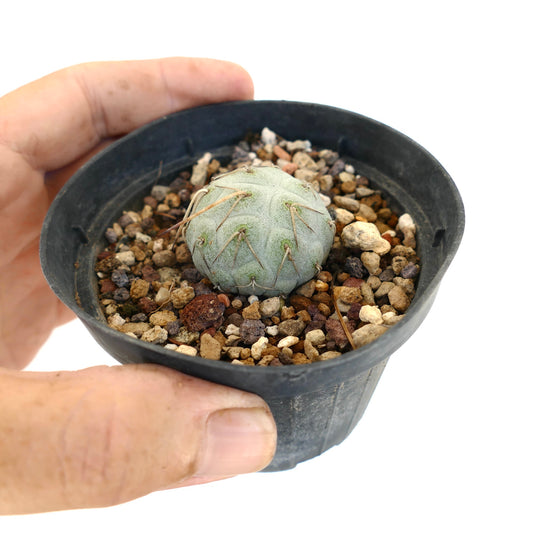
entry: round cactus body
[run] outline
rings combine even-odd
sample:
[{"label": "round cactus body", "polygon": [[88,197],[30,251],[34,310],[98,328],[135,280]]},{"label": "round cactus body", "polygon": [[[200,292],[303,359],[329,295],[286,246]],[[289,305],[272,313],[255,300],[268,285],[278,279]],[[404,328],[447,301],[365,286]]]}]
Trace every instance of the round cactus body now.
[{"label": "round cactus body", "polygon": [[196,268],[221,290],[242,294],[270,295],[287,294],[299,285],[311,279],[320,269],[330,250],[335,232],[335,226],[321,198],[309,185],[289,175],[277,167],[246,167],[228,173],[216,178],[199,192],[190,214],[185,236]]}]

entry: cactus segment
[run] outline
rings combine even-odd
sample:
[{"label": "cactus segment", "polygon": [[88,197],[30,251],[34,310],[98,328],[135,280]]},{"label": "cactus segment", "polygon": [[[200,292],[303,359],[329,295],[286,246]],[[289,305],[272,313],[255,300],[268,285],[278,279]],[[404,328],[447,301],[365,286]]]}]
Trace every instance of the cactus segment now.
[{"label": "cactus segment", "polygon": [[185,238],[197,269],[221,290],[241,294],[251,294],[271,296],[288,293],[314,276],[326,258],[333,242],[335,226],[320,196],[307,184],[289,175],[277,167],[244,167],[217,177],[201,191],[190,211],[185,226]]}]

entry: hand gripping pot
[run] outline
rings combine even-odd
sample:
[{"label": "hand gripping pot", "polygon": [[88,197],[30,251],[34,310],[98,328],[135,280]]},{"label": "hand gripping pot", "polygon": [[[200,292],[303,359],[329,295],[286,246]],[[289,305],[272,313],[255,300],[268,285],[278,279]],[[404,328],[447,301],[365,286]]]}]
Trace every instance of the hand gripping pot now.
[{"label": "hand gripping pot", "polygon": [[[79,170],[56,196],[43,225],[40,254],[43,271],[51,287],[62,301],[73,310],[101,346],[121,363],[156,363],[211,381],[253,392],[263,397],[272,410],[278,429],[278,444],[275,457],[265,471],[283,470],[316,456],[345,439],[361,418],[390,355],[406,341],[422,322],[434,301],[440,281],[457,251],[464,228],[464,210],[460,196],[449,175],[431,155],[412,140],[387,126],[346,110],[314,104],[282,101],[249,101],[218,104],[188,110],[164,117],[129,134],[101,152]],[[422,267],[414,300],[402,321],[372,343],[332,360],[303,365],[258,368],[188,356],[132,338],[109,328],[98,302],[96,281],[93,270],[97,254],[105,247],[104,231],[120,214],[141,201],[159,176],[158,184],[167,184],[206,152],[222,159],[229,159],[233,148],[249,132],[259,132],[266,126],[288,140],[308,139],[317,147],[334,149],[382,191],[395,212],[409,212],[417,224],[418,251]]]}]

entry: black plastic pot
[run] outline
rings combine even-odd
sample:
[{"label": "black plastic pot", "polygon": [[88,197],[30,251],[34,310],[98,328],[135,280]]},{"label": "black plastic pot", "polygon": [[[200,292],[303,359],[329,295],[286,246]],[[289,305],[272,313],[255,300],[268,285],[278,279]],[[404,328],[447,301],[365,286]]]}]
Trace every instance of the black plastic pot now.
[{"label": "black plastic pot", "polygon": [[[430,154],[410,139],[383,124],[345,110],[313,104],[277,101],[271,102],[252,101],[211,105],[170,115],[141,128],[113,144],[83,166],[58,194],[47,215],[41,236],[41,264],[48,282],[60,299],[76,313],[101,346],[121,363],[158,363],[204,379],[257,393],[267,401],[278,424],[278,449],[268,471],[284,470],[320,454],[345,439],[361,418],[390,355],[408,339],[426,316],[436,295],[439,284],[459,245],[464,227],[464,210],[459,194],[449,175]],[[167,184],[207,150],[222,158],[230,156],[233,146],[249,132],[259,132],[265,125],[289,140],[308,139],[317,147],[335,149],[361,173],[367,175],[375,187],[381,189],[397,212],[409,212],[417,224],[418,249],[422,267],[416,295],[403,321],[372,343],[333,360],[304,365],[279,367],[255,367],[241,366],[184,355],[134,339],[109,328],[99,306],[93,269],[96,256],[104,247],[103,231],[127,208],[138,205],[151,188],[161,170],[158,184]]]}]

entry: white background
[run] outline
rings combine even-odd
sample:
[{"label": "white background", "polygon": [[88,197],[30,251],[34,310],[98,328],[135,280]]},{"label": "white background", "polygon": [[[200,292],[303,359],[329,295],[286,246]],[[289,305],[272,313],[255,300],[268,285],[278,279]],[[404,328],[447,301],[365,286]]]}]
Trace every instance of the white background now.
[{"label": "white background", "polygon": [[[19,0],[2,9],[0,94],[69,64],[92,60],[148,58],[175,55],[205,56],[231,60],[247,68],[255,80],[256,98],[311,101],[342,107],[375,118],[407,134],[433,153],[454,178],[466,206],[467,226],[461,249],[444,279],[434,307],[416,334],[391,359],[362,420],[346,441],[322,456],[283,473],[248,475],[215,484],[158,493],[113,508],[0,518],[0,532],[53,531],[210,531],[226,532],[301,531],[421,532],[532,531],[533,474],[531,325],[532,149],[531,19],[526,1],[370,2],[349,1],[177,2],[29,2]],[[76,322],[56,330],[30,367],[34,370],[73,369],[114,362]]]}]

